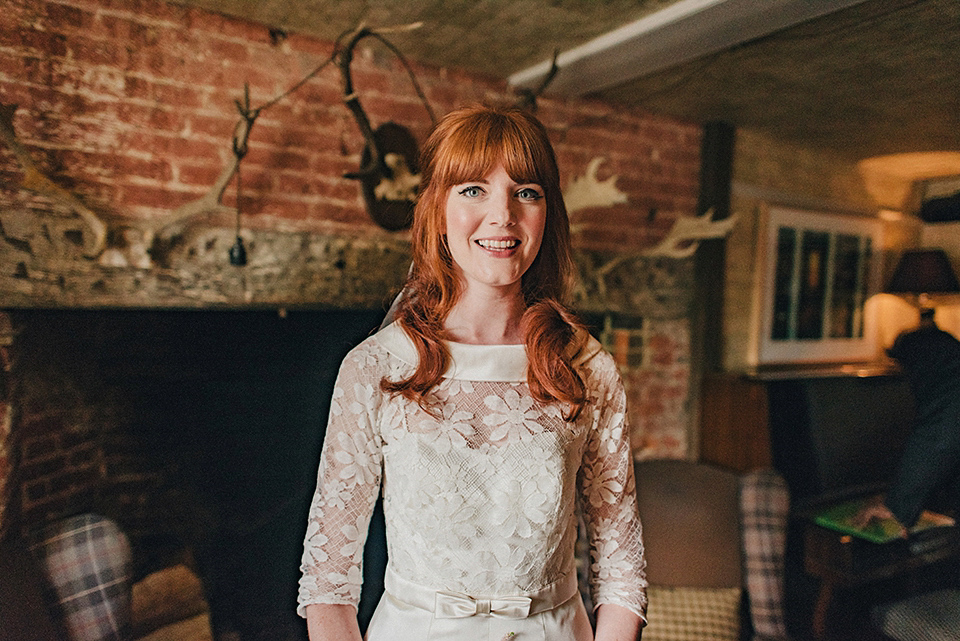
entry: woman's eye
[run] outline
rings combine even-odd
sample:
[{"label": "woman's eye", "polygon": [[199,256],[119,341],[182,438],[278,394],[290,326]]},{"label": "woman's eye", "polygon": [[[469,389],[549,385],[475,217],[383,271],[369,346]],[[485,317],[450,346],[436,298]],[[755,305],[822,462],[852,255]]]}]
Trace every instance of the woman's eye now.
[{"label": "woman's eye", "polygon": [[469,198],[475,198],[481,195],[482,191],[480,187],[474,186],[469,186],[459,191],[458,193]]},{"label": "woman's eye", "polygon": [[523,188],[516,194],[520,199],[527,200],[536,200],[542,198],[542,194],[537,190],[533,188]]}]

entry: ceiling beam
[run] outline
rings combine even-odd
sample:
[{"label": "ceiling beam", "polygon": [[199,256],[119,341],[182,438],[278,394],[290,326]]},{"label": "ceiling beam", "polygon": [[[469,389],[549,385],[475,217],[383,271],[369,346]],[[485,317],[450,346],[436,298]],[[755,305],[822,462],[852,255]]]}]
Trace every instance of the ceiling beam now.
[{"label": "ceiling beam", "polygon": [[[561,53],[557,59],[559,71],[550,85],[550,92],[562,95],[580,96],[616,86],[639,77],[716,52],[802,22],[860,3],[865,0],[681,0],[666,8],[600,36],[580,46]],[[545,61],[509,76],[508,83],[515,88],[532,88],[537,86],[549,71],[552,61]]]}]

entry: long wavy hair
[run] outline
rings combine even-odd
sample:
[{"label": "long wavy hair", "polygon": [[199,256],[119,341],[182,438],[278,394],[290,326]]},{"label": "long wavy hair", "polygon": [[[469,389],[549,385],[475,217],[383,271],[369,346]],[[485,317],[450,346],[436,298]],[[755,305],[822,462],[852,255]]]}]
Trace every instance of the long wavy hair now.
[{"label": "long wavy hair", "polygon": [[450,187],[483,177],[501,164],[514,182],[540,184],[545,194],[546,218],[540,251],[520,280],[526,308],[520,324],[528,359],[528,387],[535,398],[543,402],[560,402],[566,406],[565,420],[574,420],[586,403],[585,385],[571,362],[586,335],[578,319],[563,306],[572,282],[573,265],[570,248],[569,223],[562,196],[556,159],[545,128],[533,115],[520,109],[477,106],[457,110],[444,117],[435,128],[421,151],[421,191],[415,208],[412,232],[413,265],[395,319],[415,344],[420,361],[411,377],[397,381],[381,380],[381,389],[413,400],[428,412],[427,395],[439,383],[448,366],[449,353],[444,343],[444,322],[462,294],[463,283],[451,255],[445,233],[446,203]]}]

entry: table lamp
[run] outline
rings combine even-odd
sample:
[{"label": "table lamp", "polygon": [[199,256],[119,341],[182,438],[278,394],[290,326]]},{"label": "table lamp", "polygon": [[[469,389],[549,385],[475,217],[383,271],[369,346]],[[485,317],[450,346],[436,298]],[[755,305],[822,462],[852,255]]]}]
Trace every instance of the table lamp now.
[{"label": "table lamp", "polygon": [[960,284],[945,252],[941,249],[917,249],[904,252],[885,291],[889,293],[914,295],[921,313],[921,318],[928,316],[932,318],[933,307],[928,295],[960,292]]}]

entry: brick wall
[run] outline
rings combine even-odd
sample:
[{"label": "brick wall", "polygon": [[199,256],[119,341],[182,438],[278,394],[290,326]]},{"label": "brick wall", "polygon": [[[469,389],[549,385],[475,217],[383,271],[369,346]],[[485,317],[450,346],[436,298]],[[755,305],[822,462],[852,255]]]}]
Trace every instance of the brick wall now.
[{"label": "brick wall", "polygon": [[[258,106],[286,90],[330,57],[333,45],[295,37],[273,46],[266,28],[157,2],[65,3],[20,2],[0,18],[0,101],[20,105],[13,120],[18,136],[41,169],[75,194],[110,224],[110,248],[92,261],[81,258],[78,243],[88,236],[81,222],[47,200],[16,189],[23,173],[5,146],[0,152],[5,250],[0,262],[0,288],[16,304],[194,305],[259,302],[293,303],[338,297],[350,277],[332,236],[364,240],[356,253],[365,258],[365,249],[396,255],[398,238],[380,231],[364,213],[357,183],[340,177],[359,166],[362,139],[341,98],[340,78],[330,65],[293,96],[264,111],[254,127],[244,165],[243,225],[250,247],[251,268],[242,274],[226,265],[227,248],[233,243],[233,217],[217,211],[192,220],[166,244],[162,258],[143,251],[151,243],[144,226],[162,224],[176,208],[203,196],[232,156],[231,137],[239,118],[234,104],[249,82],[252,103]],[[371,86],[369,112],[375,124],[396,117],[422,137],[430,121],[408,85],[388,99],[385,93],[407,76],[384,52],[364,51],[356,59],[357,86]],[[478,100],[490,89],[482,83],[459,82],[443,92],[451,100]],[[337,281],[316,293],[303,283],[321,270]],[[436,70],[424,83],[431,99],[440,77]],[[124,265],[147,267],[134,274],[116,272]],[[233,204],[234,192],[229,189],[224,202]]]},{"label": "brick wall", "polygon": [[[341,176],[359,167],[363,141],[343,101],[338,71],[329,65],[293,94],[263,112],[250,137],[250,151],[243,163],[243,230],[251,263],[242,269],[228,265],[227,249],[235,237],[232,212],[214,211],[175,228],[162,257],[144,251],[150,240],[144,229],[206,193],[232,155],[230,140],[239,117],[234,106],[248,82],[254,107],[282,93],[330,58],[333,44],[294,35],[275,43],[265,26],[151,0],[13,0],[0,13],[0,103],[18,106],[12,121],[18,139],[39,169],[101,216],[109,229],[107,250],[94,258],[82,255],[90,230],[62,203],[20,188],[25,173],[7,145],[0,145],[0,305],[15,307],[173,307],[316,306],[377,307],[388,298],[406,271],[406,234],[382,231],[365,212],[358,184]],[[642,318],[645,354],[640,363],[625,368],[636,445],[641,456],[684,456],[687,452],[689,353],[688,305],[692,272],[686,261],[648,260],[639,253],[661,239],[678,216],[694,214],[697,193],[700,128],[615,105],[547,97],[540,100],[538,113],[551,133],[565,183],[582,174],[593,157],[604,157],[597,178],[619,177],[615,185],[629,197],[626,204],[575,212],[573,219],[582,283],[577,306],[593,312],[613,311]],[[397,121],[423,141],[431,124],[402,67],[385,49],[373,45],[357,50],[353,76],[373,125]],[[78,474],[103,475],[102,455],[65,447],[78,422],[54,408],[32,408],[25,426],[37,448],[22,462],[75,461]],[[415,63],[413,69],[434,111],[439,114],[465,103],[513,100],[503,81]],[[66,505],[82,491],[54,493],[54,479],[75,488],[82,484],[51,462],[42,482],[24,489],[27,502],[39,506],[56,494]],[[8,469],[10,413],[7,401],[0,399],[0,492]],[[232,186],[223,203],[234,204]]]},{"label": "brick wall", "polygon": [[[119,229],[143,220],[156,220],[206,192],[223,165],[231,159],[230,138],[239,118],[234,105],[249,83],[252,105],[262,104],[287,90],[331,56],[332,44],[293,35],[274,45],[265,27],[160,2],[83,0],[68,2],[18,0],[0,15],[0,101],[20,106],[13,121],[18,136],[40,167]],[[293,229],[375,235],[382,233],[364,212],[357,184],[340,176],[358,168],[362,139],[343,101],[339,71],[329,65],[293,95],[262,112],[250,138],[250,151],[243,164],[245,226],[256,229]],[[693,211],[697,186],[699,131],[696,127],[605,104],[543,99],[539,113],[551,131],[565,178],[573,179],[593,156],[607,157],[600,177],[619,174],[618,187],[629,195],[630,203],[583,219],[580,246],[618,250],[648,246],[664,234],[676,216]],[[353,77],[373,125],[397,120],[422,141],[431,125],[400,64],[383,49],[372,45],[357,52]],[[414,70],[433,109],[439,114],[465,103],[513,99],[500,81],[415,64]],[[44,205],[15,189],[23,175],[5,146],[0,153],[3,204],[35,209]],[[29,281],[29,254],[23,257]]]}]

